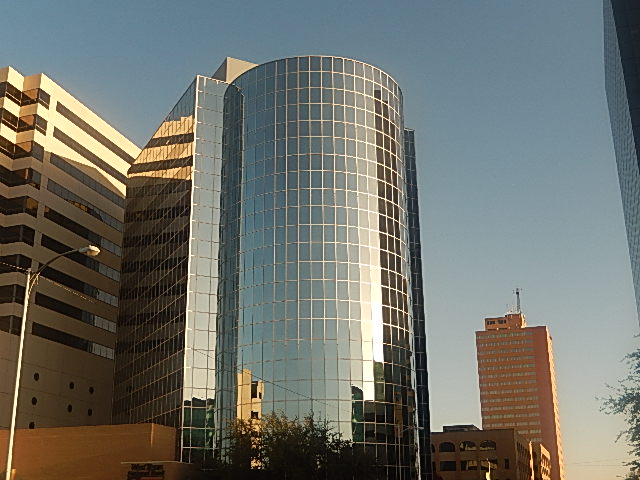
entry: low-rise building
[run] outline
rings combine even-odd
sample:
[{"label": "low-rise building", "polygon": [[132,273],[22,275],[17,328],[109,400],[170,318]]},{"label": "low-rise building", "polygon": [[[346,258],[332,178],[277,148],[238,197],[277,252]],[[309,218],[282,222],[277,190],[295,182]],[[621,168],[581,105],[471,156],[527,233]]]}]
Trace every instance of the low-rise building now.
[{"label": "low-rise building", "polygon": [[[176,429],[166,426],[148,423],[143,424],[109,425],[24,429],[17,430],[14,444],[13,478],[23,480],[55,480],[78,479],[107,480],[148,479],[179,480],[197,480],[203,474],[194,466],[176,461]],[[8,436],[8,430],[0,430],[0,450],[6,453]],[[4,472],[6,456],[0,455],[0,472]]]},{"label": "low-rise building", "polygon": [[531,444],[525,437],[517,433],[514,429],[480,430],[474,425],[443,426],[443,432],[431,432],[433,467],[435,477],[444,480],[484,480],[488,477],[492,480],[533,480],[534,465]]}]

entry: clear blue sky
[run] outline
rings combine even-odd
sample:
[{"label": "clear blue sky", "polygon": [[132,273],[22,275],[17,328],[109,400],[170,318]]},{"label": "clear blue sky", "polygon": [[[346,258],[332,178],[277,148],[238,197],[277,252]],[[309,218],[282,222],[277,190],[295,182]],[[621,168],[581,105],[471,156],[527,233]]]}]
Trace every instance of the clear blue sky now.
[{"label": "clear blue sky", "polygon": [[562,427],[568,480],[603,480],[625,471],[626,445],[613,442],[624,423],[600,413],[598,397],[625,372],[620,359],[637,345],[638,321],[636,317],[621,206],[604,92],[601,0],[448,0],[383,2],[379,0],[306,2],[286,1],[128,1],[24,0],[3,6],[15,14],[3,26],[0,66],[10,64],[26,75],[43,71],[140,145],[144,143],[196,73],[212,73],[226,55],[258,63],[285,56],[314,53],[349,56],[375,64],[395,76],[404,91],[406,124],[416,129],[420,183],[422,232],[429,321],[430,368],[433,430],[449,423],[480,423],[474,339],[484,317],[503,314],[516,286],[524,288],[523,307],[530,325],[548,324],[554,339]]}]

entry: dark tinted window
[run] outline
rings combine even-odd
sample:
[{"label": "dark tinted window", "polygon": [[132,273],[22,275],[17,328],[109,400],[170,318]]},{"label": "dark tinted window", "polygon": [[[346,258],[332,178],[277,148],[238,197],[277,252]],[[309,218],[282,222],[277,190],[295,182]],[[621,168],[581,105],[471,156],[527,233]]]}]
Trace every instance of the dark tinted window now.
[{"label": "dark tinted window", "polygon": [[454,461],[441,461],[440,464],[440,471],[456,471],[456,462]]}]

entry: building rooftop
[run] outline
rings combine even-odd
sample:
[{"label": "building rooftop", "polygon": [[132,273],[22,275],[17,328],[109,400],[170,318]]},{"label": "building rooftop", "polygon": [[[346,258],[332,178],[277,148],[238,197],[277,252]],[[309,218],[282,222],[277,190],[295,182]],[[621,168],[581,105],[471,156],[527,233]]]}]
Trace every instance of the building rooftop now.
[{"label": "building rooftop", "polygon": [[226,57],[222,64],[217,69],[212,76],[212,78],[228,83],[230,83],[245,72],[257,66],[256,64],[231,57]]},{"label": "building rooftop", "polygon": [[458,425],[444,425],[443,428],[443,432],[454,432],[475,431],[479,431],[480,429],[476,426],[472,424],[462,424]]}]

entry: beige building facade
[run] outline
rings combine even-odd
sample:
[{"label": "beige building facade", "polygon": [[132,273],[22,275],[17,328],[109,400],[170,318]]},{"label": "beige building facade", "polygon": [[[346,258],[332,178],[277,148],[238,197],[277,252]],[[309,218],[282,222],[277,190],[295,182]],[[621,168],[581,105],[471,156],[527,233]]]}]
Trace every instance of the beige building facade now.
[{"label": "beige building facade", "polygon": [[100,248],[101,253],[93,259],[78,253],[61,258],[43,272],[31,297],[26,333],[17,422],[18,428],[30,428],[106,424],[111,422],[113,369],[121,258],[126,173],[140,149],[44,74],[24,76],[10,66],[0,69],[0,418],[0,427],[9,427],[13,396],[19,335],[25,289],[25,269],[35,270],[58,254],[91,244]]},{"label": "beige building facade", "polygon": [[556,388],[552,339],[546,326],[528,327],[523,313],[517,310],[502,317],[485,318],[485,331],[476,331],[476,340],[482,421],[484,429],[514,428],[520,433],[535,443],[541,443],[547,448],[551,458],[551,480],[564,480],[563,454],[560,429],[558,402]]}]

